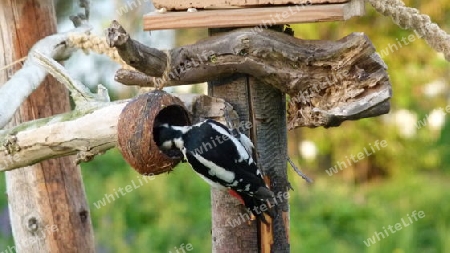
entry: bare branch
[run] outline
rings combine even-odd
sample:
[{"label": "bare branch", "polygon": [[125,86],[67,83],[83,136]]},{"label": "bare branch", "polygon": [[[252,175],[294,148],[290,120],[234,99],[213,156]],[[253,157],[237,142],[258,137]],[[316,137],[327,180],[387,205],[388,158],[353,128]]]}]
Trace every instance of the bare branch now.
[{"label": "bare branch", "polygon": [[[133,79],[126,79],[122,72],[116,77],[125,84],[160,87],[162,83],[166,86],[189,84],[215,80],[237,73],[249,74],[265,83],[270,84],[290,96],[288,115],[288,128],[291,129],[302,126],[314,127],[321,126],[328,127],[340,125],[344,121],[377,116],[388,112],[391,87],[385,64],[377,54],[373,45],[364,33],[353,33],[337,41],[318,41],[297,39],[283,33],[267,30],[241,29],[208,38],[194,44],[171,49],[167,54],[171,59],[165,61],[163,52],[145,46],[131,39],[123,27],[114,21],[108,31],[109,45],[117,48],[123,60],[151,78],[142,77],[135,84]],[[161,76],[168,72],[168,80]]]},{"label": "bare branch", "polygon": [[152,87],[153,83],[152,79],[155,77],[151,77],[139,71],[126,69],[120,69],[116,71],[115,78],[114,76],[115,81],[119,82],[125,85],[136,85],[142,87]]},{"label": "bare branch", "polygon": [[107,42],[110,47],[116,47],[120,56],[129,65],[136,68],[140,67],[138,70],[150,76],[161,77],[163,74],[166,68],[167,57],[165,53],[157,49],[148,47],[137,41],[131,39],[129,35],[117,21],[113,21],[106,32],[106,36]]},{"label": "bare branch", "polygon": [[67,47],[66,41],[71,34],[83,34],[88,33],[91,29],[90,27],[82,26],[83,27],[76,28],[66,33],[52,35],[45,38],[36,43],[30,51],[29,56],[20,70],[16,72],[12,78],[0,87],[0,100],[2,103],[0,106],[0,129],[4,127],[9,121],[25,99],[38,87],[45,77],[47,73],[43,67],[36,64],[33,58],[34,52],[38,51],[43,55],[56,60],[63,60],[68,58],[74,50],[73,48]]},{"label": "bare branch", "polygon": [[[52,158],[76,154],[79,161],[86,161],[117,145],[117,126],[119,115],[129,100],[123,100],[112,103],[90,103],[91,107],[78,108],[71,112],[44,119],[40,119],[24,123],[11,129],[0,131],[0,171],[6,171],[30,165]],[[203,118],[212,118],[220,120],[224,117],[224,111],[232,107],[222,99],[215,98],[198,94],[183,94],[178,96],[193,115],[194,121]]]},{"label": "bare branch", "polygon": [[314,181],[311,179],[302,172],[295,164],[288,155],[287,160],[296,173],[306,181],[306,182],[311,183]]}]

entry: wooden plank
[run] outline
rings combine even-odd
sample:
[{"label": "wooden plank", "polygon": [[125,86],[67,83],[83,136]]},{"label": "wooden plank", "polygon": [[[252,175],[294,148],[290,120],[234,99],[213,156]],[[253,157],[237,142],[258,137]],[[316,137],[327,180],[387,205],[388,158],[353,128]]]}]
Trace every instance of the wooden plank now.
[{"label": "wooden plank", "polygon": [[153,12],[144,16],[144,30],[178,29],[181,28],[213,28],[236,27],[245,27],[256,26],[262,28],[267,28],[277,24],[288,24],[346,20],[354,16],[360,16],[364,15],[364,2],[360,0],[352,0],[351,2],[340,4],[308,5],[307,6],[297,5],[279,7],[261,8],[246,8],[232,9],[210,10],[202,10],[195,12],[164,12],[166,13]]},{"label": "wooden plank", "polygon": [[304,4],[308,4],[344,3],[350,0],[305,0],[301,1],[285,0],[245,0],[247,1],[239,0],[207,0],[209,1],[201,0],[153,0],[153,3],[156,8],[165,8],[168,10],[186,10],[189,8],[207,9],[218,8],[248,7],[262,6],[271,5],[281,5]]}]

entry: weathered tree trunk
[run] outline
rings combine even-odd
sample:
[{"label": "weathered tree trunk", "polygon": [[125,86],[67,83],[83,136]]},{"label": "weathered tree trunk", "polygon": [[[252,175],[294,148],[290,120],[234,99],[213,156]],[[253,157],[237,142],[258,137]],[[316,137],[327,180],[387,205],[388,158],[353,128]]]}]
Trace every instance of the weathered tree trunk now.
[{"label": "weathered tree trunk", "polygon": [[257,160],[264,172],[268,176],[270,183],[270,187],[276,197],[276,217],[273,219],[272,226],[273,243],[270,250],[261,252],[278,252],[276,253],[290,252],[289,231],[289,208],[288,199],[289,183],[287,177],[287,137],[286,114],[286,94],[277,89],[272,86],[259,82],[255,79],[249,77],[250,91],[250,104],[253,112],[252,119],[253,131],[251,136],[254,141],[258,156]]},{"label": "weathered tree trunk", "polygon": [[[243,211],[239,206],[239,202],[226,192],[211,188],[212,218],[212,252],[216,253],[237,252],[250,252],[248,253],[258,252],[258,240],[257,225],[255,221],[248,225],[248,220],[242,220],[244,216],[239,216]],[[238,74],[242,77],[237,78],[233,81],[225,80],[213,82],[209,82],[209,95],[222,98],[231,104],[238,114],[240,122],[251,122],[251,113],[249,103],[249,94],[248,75]],[[241,224],[233,228],[231,224],[237,224],[236,221]],[[251,131],[247,131],[246,134],[249,135]]]},{"label": "weathered tree trunk", "polygon": [[[10,216],[15,243],[16,252],[94,252],[94,241],[88,206],[86,200],[80,170],[71,156],[46,161],[29,167],[16,170],[6,173]],[[56,32],[56,24],[53,1],[49,0],[30,0],[24,1],[0,0],[0,33],[2,37],[0,48],[0,55],[5,56],[0,61],[0,67],[24,57],[37,40]],[[65,87],[52,78],[46,78],[45,82],[35,91],[21,107],[11,122],[11,126],[21,122],[52,115],[70,110],[68,93]],[[0,83],[5,83],[10,77],[13,70],[3,70],[0,76]]]},{"label": "weathered tree trunk", "polygon": [[[288,189],[288,184],[286,172],[286,136],[287,132],[286,121],[286,107],[285,94],[272,86],[263,83],[248,75],[239,74],[213,82],[209,82],[209,95],[222,98],[231,104],[238,114],[241,122],[251,122],[251,127],[247,133],[255,144],[256,152],[256,160],[261,168],[269,178],[271,189],[277,194],[282,196]],[[254,222],[249,223],[243,219],[243,210],[239,208],[237,201],[228,194],[212,188],[212,228],[213,252],[217,253],[234,252],[289,252],[289,214],[288,201],[279,201],[275,207],[277,214],[273,221],[273,230],[268,226]],[[239,219],[242,223],[239,226],[233,227]],[[210,29],[211,34],[216,33],[217,29]]]}]

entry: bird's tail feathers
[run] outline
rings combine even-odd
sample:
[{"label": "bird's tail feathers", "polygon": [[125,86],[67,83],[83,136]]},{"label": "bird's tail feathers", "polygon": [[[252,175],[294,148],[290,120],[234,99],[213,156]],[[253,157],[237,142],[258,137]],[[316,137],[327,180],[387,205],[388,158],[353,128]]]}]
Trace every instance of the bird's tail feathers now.
[{"label": "bird's tail feathers", "polygon": [[272,218],[275,217],[275,210],[273,202],[274,198],[274,193],[265,187],[260,187],[254,194],[252,197],[247,195],[241,196],[244,202],[246,207],[250,209],[254,216],[260,219],[263,223],[268,224],[265,214]]}]

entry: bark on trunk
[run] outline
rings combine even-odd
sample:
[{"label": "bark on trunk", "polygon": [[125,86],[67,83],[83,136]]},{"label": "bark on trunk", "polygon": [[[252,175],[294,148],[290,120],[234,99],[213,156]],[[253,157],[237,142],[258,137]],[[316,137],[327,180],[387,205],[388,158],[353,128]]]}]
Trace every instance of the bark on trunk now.
[{"label": "bark on trunk", "polygon": [[[248,75],[239,74],[213,82],[209,82],[209,95],[222,98],[231,104],[238,114],[241,122],[250,122],[252,127],[246,132],[255,144],[256,154],[256,160],[260,167],[269,178],[271,188],[276,195],[283,195],[288,189],[288,184],[286,172],[286,136],[287,132],[286,121],[286,107],[285,94],[274,87],[263,83]],[[262,223],[248,222],[238,204],[230,195],[218,190],[212,189],[212,226],[213,252],[217,253],[232,252],[289,252],[289,209],[287,201],[279,201],[275,208],[277,214],[272,222],[272,228]],[[219,30],[211,29],[209,33],[214,34]],[[241,225],[237,225],[236,221],[240,221]]]},{"label": "bark on trunk", "polygon": [[[45,161],[39,164],[6,173],[9,208],[16,252],[94,252],[94,241],[88,206],[86,200],[79,167],[75,165],[73,157],[65,157]],[[0,49],[0,55],[4,56],[0,63],[3,66],[26,55],[37,40],[56,32],[56,24],[53,1],[47,0],[30,0],[24,1],[0,0],[0,26],[2,37]],[[11,122],[10,126],[26,121],[49,116],[70,110],[68,93],[63,85],[48,77],[43,85],[38,88],[23,104]],[[0,83],[6,82],[14,71],[10,69],[1,72]]]},{"label": "bark on trunk", "polygon": [[[256,222],[248,223],[249,221],[243,213],[238,201],[226,192],[211,188],[212,218],[212,252],[216,253],[239,252],[247,252],[251,253],[258,252],[258,234]],[[225,80],[208,83],[209,87],[209,95],[222,98],[231,104],[239,116],[239,122],[251,122],[251,113],[249,105],[249,88],[247,75],[239,75],[240,77],[234,75],[235,80]],[[245,132],[248,136],[250,131]]]}]

